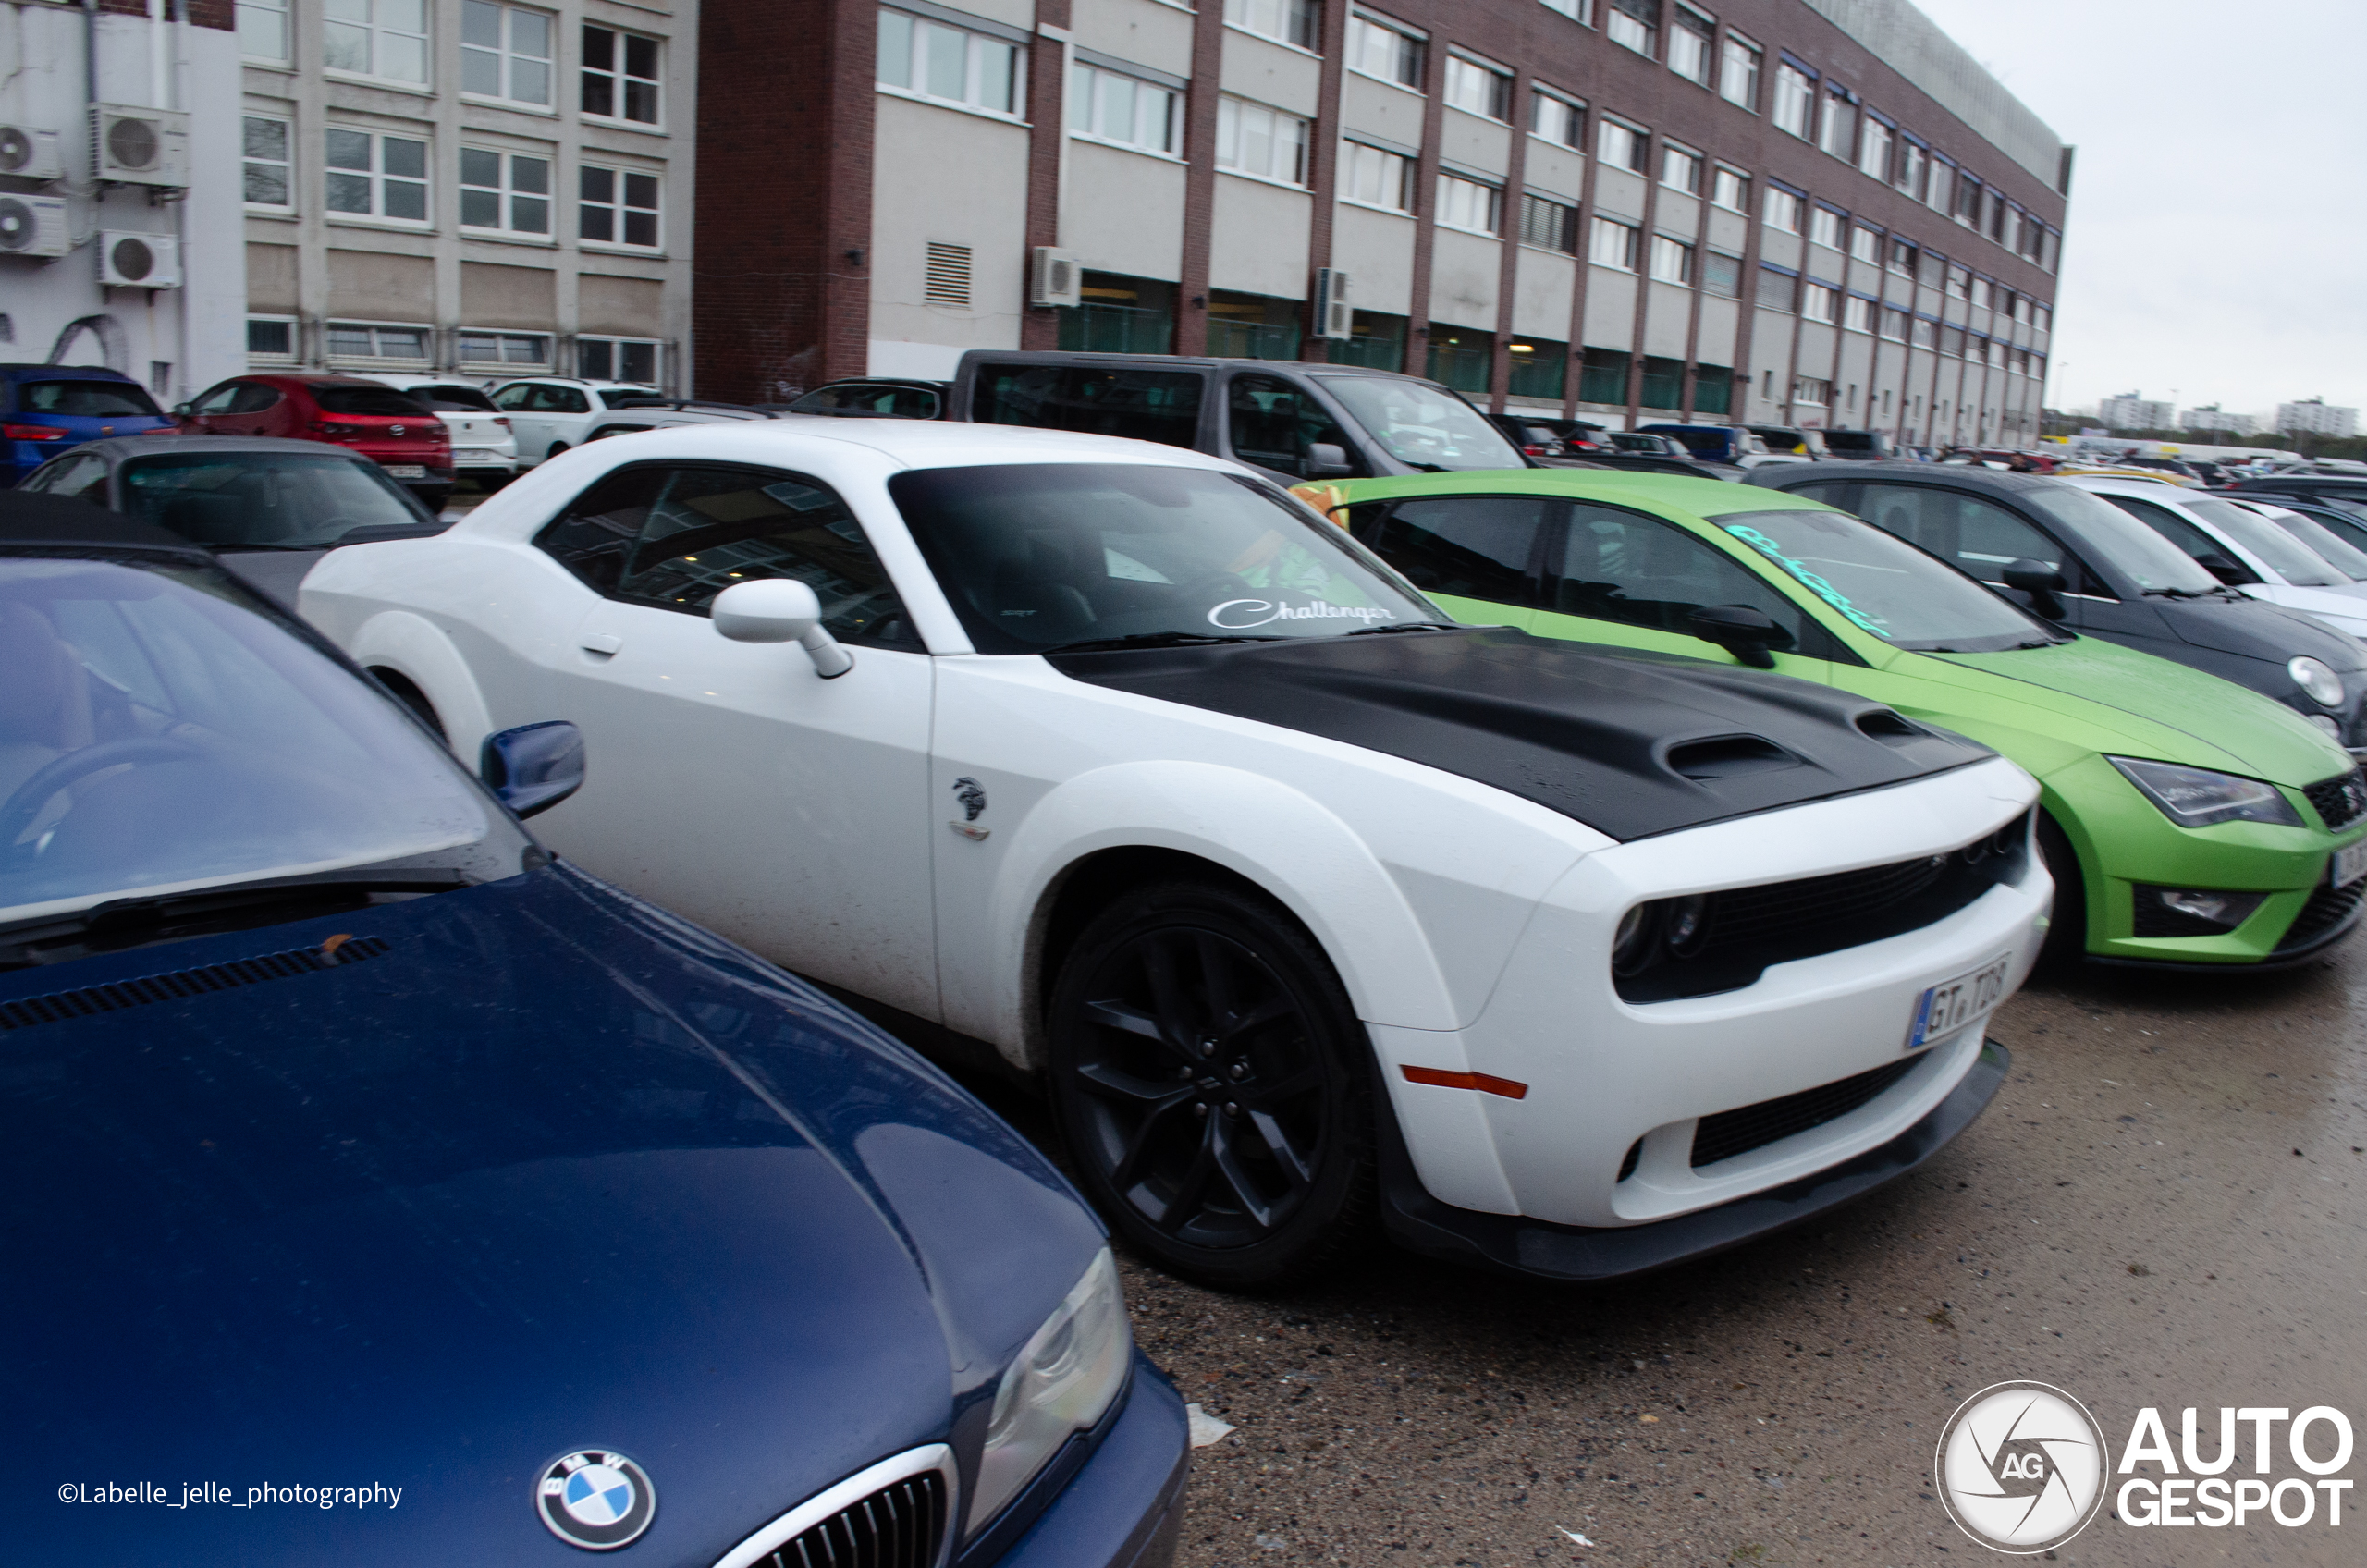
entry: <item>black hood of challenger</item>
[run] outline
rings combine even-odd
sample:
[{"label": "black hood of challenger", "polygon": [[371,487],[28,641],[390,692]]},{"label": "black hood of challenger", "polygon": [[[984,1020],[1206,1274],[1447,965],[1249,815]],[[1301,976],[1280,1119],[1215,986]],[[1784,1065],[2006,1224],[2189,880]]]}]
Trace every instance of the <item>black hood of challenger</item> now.
[{"label": "black hood of challenger", "polygon": [[1797,803],[1902,782],[1993,756],[1972,741],[1915,724],[1861,696],[1772,673],[1536,637],[1514,629],[1478,629],[1049,655],[1055,668],[1074,680],[1325,737],[1470,778],[1569,816],[1624,841]]}]

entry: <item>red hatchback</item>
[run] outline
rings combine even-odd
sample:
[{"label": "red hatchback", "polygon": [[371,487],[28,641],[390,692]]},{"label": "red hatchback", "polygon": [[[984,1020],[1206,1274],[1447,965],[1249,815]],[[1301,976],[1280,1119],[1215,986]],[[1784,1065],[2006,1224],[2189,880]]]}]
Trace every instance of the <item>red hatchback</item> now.
[{"label": "red hatchback", "polygon": [[225,380],[177,411],[181,429],[192,433],[304,439],[344,446],[372,459],[435,510],[440,509],[454,486],[453,456],[447,426],[423,401],[377,382],[331,374],[257,374]]}]

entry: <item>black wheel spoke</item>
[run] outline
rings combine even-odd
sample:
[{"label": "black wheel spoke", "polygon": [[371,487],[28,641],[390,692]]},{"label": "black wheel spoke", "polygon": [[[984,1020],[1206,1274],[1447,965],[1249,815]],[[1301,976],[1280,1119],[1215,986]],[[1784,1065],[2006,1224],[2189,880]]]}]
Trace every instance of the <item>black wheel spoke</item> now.
[{"label": "black wheel spoke", "polygon": [[1294,1014],[1295,1007],[1288,997],[1277,993],[1244,1012],[1220,1021],[1217,1035],[1221,1043],[1230,1043],[1268,1024]]},{"label": "black wheel spoke", "polygon": [[1239,1152],[1234,1147],[1231,1134],[1220,1127],[1213,1129],[1212,1145],[1215,1164],[1245,1212],[1262,1228],[1271,1228],[1275,1219],[1274,1208],[1259,1192],[1254,1181],[1243,1168]]},{"label": "black wheel spoke", "polygon": [[1085,1003],[1084,1011],[1087,1020],[1101,1026],[1134,1035],[1180,1052],[1188,1061],[1192,1054],[1169,1037],[1153,1015],[1119,998]]},{"label": "black wheel spoke", "polygon": [[1185,1003],[1184,986],[1176,969],[1173,941],[1163,936],[1147,939],[1140,945],[1143,973],[1149,986],[1157,1024],[1168,1043],[1192,1059],[1196,1054],[1197,1027]]},{"label": "black wheel spoke", "polygon": [[1106,1063],[1082,1064],[1076,1072],[1079,1082],[1098,1096],[1131,1105],[1147,1114],[1155,1115],[1193,1096],[1191,1084],[1181,1084],[1169,1081],[1148,1079]]},{"label": "black wheel spoke", "polygon": [[1195,944],[1201,974],[1206,1009],[1205,1020],[1210,1033],[1221,1039],[1229,1031],[1230,1023],[1237,1011],[1234,964],[1226,944],[1212,934],[1196,934]]},{"label": "black wheel spoke", "polygon": [[1252,1079],[1238,1085],[1234,1096],[1242,1105],[1264,1110],[1271,1110],[1298,1096],[1318,1089],[1324,1078],[1318,1069],[1308,1066],[1278,1079],[1268,1081]]},{"label": "black wheel spoke", "polygon": [[1215,1129],[1212,1124],[1204,1128],[1198,1149],[1156,1221],[1161,1230],[1173,1233],[1200,1211],[1203,1196],[1211,1178],[1216,1173]]},{"label": "black wheel spoke", "polygon": [[1252,1110],[1246,1117],[1269,1151],[1275,1163],[1287,1176],[1294,1192],[1310,1184],[1313,1179],[1313,1165],[1291,1142],[1275,1119],[1268,1113]]},{"label": "black wheel spoke", "polygon": [[1152,1106],[1134,1129],[1126,1147],[1111,1169],[1110,1181],[1121,1194],[1127,1193],[1141,1181],[1158,1133],[1169,1116],[1190,1098],[1189,1090],[1175,1092],[1163,1102]]}]

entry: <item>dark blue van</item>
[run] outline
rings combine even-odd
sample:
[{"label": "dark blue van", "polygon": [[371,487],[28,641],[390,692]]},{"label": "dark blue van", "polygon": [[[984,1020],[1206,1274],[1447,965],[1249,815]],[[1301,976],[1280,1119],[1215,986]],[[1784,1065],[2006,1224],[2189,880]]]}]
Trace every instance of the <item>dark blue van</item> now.
[{"label": "dark blue van", "polygon": [[175,428],[175,422],[161,410],[144,386],[121,373],[100,366],[67,366],[0,362],[0,486],[12,487],[31,472],[73,447],[93,439]]}]

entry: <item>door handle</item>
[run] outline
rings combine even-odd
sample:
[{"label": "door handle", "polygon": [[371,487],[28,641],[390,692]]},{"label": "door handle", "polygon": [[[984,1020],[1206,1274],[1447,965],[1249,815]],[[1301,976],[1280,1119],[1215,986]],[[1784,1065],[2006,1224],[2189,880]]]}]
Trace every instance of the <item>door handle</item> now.
[{"label": "door handle", "polygon": [[601,632],[587,632],[579,635],[579,643],[582,650],[604,659],[612,656],[621,649],[623,640],[619,634]]}]

